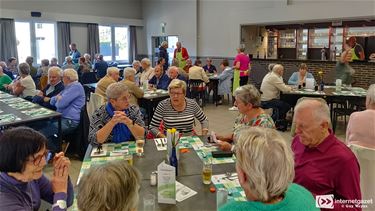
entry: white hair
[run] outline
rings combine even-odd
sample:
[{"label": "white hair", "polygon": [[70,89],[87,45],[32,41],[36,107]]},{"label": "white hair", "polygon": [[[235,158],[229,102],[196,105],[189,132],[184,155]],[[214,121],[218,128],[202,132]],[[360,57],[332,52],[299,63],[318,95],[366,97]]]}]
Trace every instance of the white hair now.
[{"label": "white hair", "polygon": [[245,129],[241,130],[236,145],[236,166],[246,174],[248,188],[252,194],[261,202],[267,202],[284,194],[287,190],[288,186],[292,183],[294,176],[294,161],[291,148],[287,146],[286,142],[278,132],[273,129],[258,127],[248,127]]},{"label": "white hair", "polygon": [[56,66],[53,66],[49,68],[48,71],[48,75],[52,72],[54,72],[58,74],[60,77],[62,74],[62,69]]},{"label": "white hair", "polygon": [[140,65],[140,61],[136,60],[134,60],[132,64],[133,67],[136,63],[137,64]]},{"label": "white hair", "polygon": [[279,76],[279,71],[285,68],[280,64],[275,64],[272,69],[272,72],[277,73]]},{"label": "white hair", "polygon": [[151,62],[150,59],[146,58],[143,58],[141,61],[141,63],[143,63],[147,65],[148,67],[151,66]]},{"label": "white hair", "polygon": [[78,81],[78,76],[77,71],[73,70],[75,69],[67,68],[69,69],[65,69],[63,72],[63,75],[69,78],[70,81]]},{"label": "white hair", "polygon": [[116,67],[108,67],[107,70],[107,76],[111,75],[113,73],[119,73],[120,70]]},{"label": "white hair", "polygon": [[374,84],[370,85],[370,86],[367,92],[366,99],[366,105],[370,106],[374,106],[375,108],[375,84]]},{"label": "white hair", "polygon": [[319,124],[322,122],[326,121],[327,122],[330,124],[331,123],[330,114],[330,110],[326,102],[314,99],[304,99],[296,105],[295,110],[294,108],[295,114],[307,109],[312,112],[311,113],[313,117],[316,121],[313,123]]},{"label": "white hair", "polygon": [[123,93],[128,92],[128,88],[127,85],[122,82],[117,82],[109,85],[106,90],[106,95],[108,99],[118,99]]},{"label": "white hair", "polygon": [[126,78],[128,78],[135,75],[136,71],[135,69],[131,67],[128,67],[124,69],[123,77]]}]

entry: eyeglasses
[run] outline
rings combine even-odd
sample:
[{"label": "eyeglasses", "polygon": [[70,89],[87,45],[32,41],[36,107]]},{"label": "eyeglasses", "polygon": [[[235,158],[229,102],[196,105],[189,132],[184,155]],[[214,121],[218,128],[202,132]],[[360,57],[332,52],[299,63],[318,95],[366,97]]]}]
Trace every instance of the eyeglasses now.
[{"label": "eyeglasses", "polygon": [[126,95],[117,99],[117,100],[122,101],[127,101],[128,102],[130,98],[130,94],[129,94],[127,95]]},{"label": "eyeglasses", "polygon": [[170,96],[179,96],[185,94],[181,92],[170,92],[170,94],[169,92]]},{"label": "eyeglasses", "polygon": [[53,154],[51,151],[47,150],[41,155],[39,155],[35,157],[33,157],[33,160],[28,160],[34,164],[34,166],[39,166],[43,158],[47,161],[45,162],[48,163],[48,161],[52,158]]}]

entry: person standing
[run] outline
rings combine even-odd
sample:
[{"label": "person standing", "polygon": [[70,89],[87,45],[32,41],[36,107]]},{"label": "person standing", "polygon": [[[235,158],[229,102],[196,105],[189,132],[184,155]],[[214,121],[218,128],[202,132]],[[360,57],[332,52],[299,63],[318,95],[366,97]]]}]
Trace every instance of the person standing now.
[{"label": "person standing", "polygon": [[166,71],[168,69],[169,65],[169,56],[167,50],[168,46],[168,42],[167,41],[163,41],[161,44],[161,45],[159,49],[159,59],[162,58],[164,58],[165,62],[163,65],[163,70]]},{"label": "person standing", "polygon": [[177,48],[174,51],[174,58],[177,58],[179,62],[179,66],[180,68],[184,68],[186,64],[186,60],[190,58],[189,57],[188,52],[186,48],[182,47],[181,42],[177,42],[176,45]]},{"label": "person standing", "polygon": [[71,56],[74,63],[78,63],[78,61],[81,56],[80,52],[77,49],[76,43],[71,43],[70,45],[70,49],[69,56]]},{"label": "person standing", "polygon": [[350,37],[347,41],[347,43],[350,47],[352,58],[351,56],[351,61],[356,60],[358,60],[363,61],[365,58],[364,50],[362,46],[356,42],[356,37]]},{"label": "person standing", "polygon": [[[237,50],[238,53],[235,58],[234,64],[235,74],[234,72],[235,76],[239,73],[239,86],[242,86],[247,84],[248,82],[248,75],[250,67],[250,58],[244,53],[245,49],[245,46],[242,44]],[[238,86],[235,87],[234,85],[233,89],[233,91],[236,90],[236,89]],[[234,83],[236,83],[235,82],[236,78],[234,80]],[[238,84],[234,84],[235,85],[237,85]]]}]

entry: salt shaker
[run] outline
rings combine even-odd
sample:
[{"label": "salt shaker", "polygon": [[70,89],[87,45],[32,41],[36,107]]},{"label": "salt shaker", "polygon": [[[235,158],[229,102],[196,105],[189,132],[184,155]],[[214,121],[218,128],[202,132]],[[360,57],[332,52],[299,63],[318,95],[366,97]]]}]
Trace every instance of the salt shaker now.
[{"label": "salt shaker", "polygon": [[150,178],[150,185],[153,186],[157,185],[157,175],[156,171],[155,171],[151,173]]}]

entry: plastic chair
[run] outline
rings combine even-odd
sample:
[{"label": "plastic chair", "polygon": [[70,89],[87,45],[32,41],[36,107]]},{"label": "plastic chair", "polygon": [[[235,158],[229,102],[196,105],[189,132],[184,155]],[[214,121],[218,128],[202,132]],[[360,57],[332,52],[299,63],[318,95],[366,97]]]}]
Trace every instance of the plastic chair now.
[{"label": "plastic chair", "polygon": [[[375,176],[375,149],[373,149],[353,144],[349,145],[349,147],[353,152],[356,156],[360,165],[360,184],[362,196],[362,199],[366,200],[373,199],[375,198],[375,187],[374,189],[375,184],[374,180]],[[375,204],[367,204],[368,208],[365,210],[374,210],[375,208]]]}]

